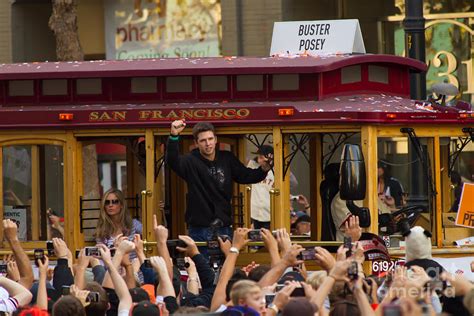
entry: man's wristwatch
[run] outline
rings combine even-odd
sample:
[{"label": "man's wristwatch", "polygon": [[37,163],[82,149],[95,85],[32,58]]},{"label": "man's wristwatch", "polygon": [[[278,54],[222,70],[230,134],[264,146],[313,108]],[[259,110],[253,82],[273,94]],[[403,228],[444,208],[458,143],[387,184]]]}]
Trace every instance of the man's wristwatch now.
[{"label": "man's wristwatch", "polygon": [[238,249],[235,247],[231,247],[229,250],[230,254],[231,253],[239,254],[239,249]]},{"label": "man's wristwatch", "polygon": [[271,303],[268,305],[268,309],[272,309],[275,313],[276,314],[280,313],[279,312],[279,308],[273,303]]}]

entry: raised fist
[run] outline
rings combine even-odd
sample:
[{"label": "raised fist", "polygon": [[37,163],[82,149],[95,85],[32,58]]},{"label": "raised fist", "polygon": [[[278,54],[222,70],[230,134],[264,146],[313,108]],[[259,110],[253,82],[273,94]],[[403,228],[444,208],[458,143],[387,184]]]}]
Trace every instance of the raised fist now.
[{"label": "raised fist", "polygon": [[171,127],[171,132],[170,130],[171,135],[176,136],[177,136],[183,131],[186,126],[186,124],[184,120],[176,120],[172,122]]}]

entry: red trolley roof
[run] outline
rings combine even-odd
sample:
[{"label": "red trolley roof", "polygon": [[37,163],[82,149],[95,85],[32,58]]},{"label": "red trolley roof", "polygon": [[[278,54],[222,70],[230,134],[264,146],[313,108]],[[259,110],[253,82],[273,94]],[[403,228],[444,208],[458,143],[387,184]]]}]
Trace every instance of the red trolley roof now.
[{"label": "red trolley roof", "polygon": [[[409,99],[409,72],[426,71],[426,65],[416,60],[390,55],[337,55],[318,57],[309,56],[289,57],[245,57],[158,59],[142,60],[7,64],[0,65],[0,128],[37,128],[41,127],[74,128],[166,126],[173,120],[183,118],[191,122],[208,120],[219,125],[251,124],[368,123],[374,124],[437,123],[472,122],[473,114],[452,108],[433,108],[426,104]],[[134,77],[154,77],[154,93],[134,93],[132,87]],[[261,90],[255,90],[251,83],[249,90],[239,90],[239,76],[250,74],[260,76]],[[225,80],[224,89],[216,92],[202,88],[204,76],[220,75],[219,80]],[[77,83],[88,78],[97,78],[99,92],[82,95],[78,92]],[[167,77],[188,76],[190,90],[177,92],[170,88]],[[50,79],[62,79],[63,95],[45,94],[43,85]],[[294,84],[293,89],[286,89],[287,81],[283,81],[283,89],[276,90],[275,78],[280,74],[293,74]],[[24,94],[24,80],[29,81],[30,94]],[[10,88],[18,83],[16,90]]]},{"label": "red trolley roof", "polygon": [[358,64],[371,63],[377,63],[392,64],[407,67],[414,71],[426,71],[427,65],[417,60],[391,55],[378,55],[366,54],[364,55],[334,55],[317,57],[313,56],[281,57],[242,57],[202,58],[174,58],[131,60],[105,60],[77,62],[50,62],[7,64],[0,64],[0,80],[71,78],[113,77],[190,75],[249,74],[272,73],[319,73]]}]

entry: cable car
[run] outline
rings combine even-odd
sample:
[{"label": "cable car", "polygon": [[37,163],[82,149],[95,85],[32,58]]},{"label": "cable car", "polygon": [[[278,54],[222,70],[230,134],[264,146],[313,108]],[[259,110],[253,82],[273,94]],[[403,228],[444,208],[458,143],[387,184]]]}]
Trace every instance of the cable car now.
[{"label": "cable car", "polygon": [[[474,116],[470,104],[461,101],[451,105],[410,99],[409,73],[426,71],[426,65],[416,60],[397,56],[364,54],[350,55],[337,54],[325,56],[189,58],[109,61],[24,63],[0,65],[0,215],[17,220],[20,236],[26,249],[40,248],[54,233],[48,222],[47,209],[63,218],[64,236],[71,250],[93,242],[101,194],[111,187],[117,187],[125,192],[131,213],[144,223],[144,240],[153,241],[152,214],[170,228],[172,237],[186,232],[184,216],[186,184],[164,164],[164,154],[171,121],[184,118],[190,126],[199,121],[212,122],[216,127],[220,149],[232,151],[244,163],[253,158],[251,153],[264,143],[274,147],[274,185],[270,192],[272,229],[291,226],[291,211],[302,207],[289,198],[303,192],[309,202],[311,222],[310,241],[330,241],[335,239],[335,220],[330,208],[337,186],[337,173],[344,144],[358,144],[362,150],[366,172],[365,199],[359,203],[369,209],[372,220],[366,232],[392,236],[391,254],[400,254],[397,229],[389,226],[397,216],[416,211],[416,223],[433,232],[433,253],[445,255],[470,255],[472,250],[451,248],[454,241],[472,235],[472,229],[455,226],[453,220],[456,216],[454,173],[465,182],[473,181],[474,171],[474,148],[472,144]],[[234,226],[250,226],[251,187],[235,184],[233,202]],[[387,180],[396,179],[402,188],[391,204],[383,200],[388,196],[385,188],[378,187],[384,171]],[[190,127],[183,132],[181,153],[189,152],[194,146]],[[289,186],[291,173],[299,179],[296,191]],[[379,220],[389,213],[388,224],[381,225]]]}]

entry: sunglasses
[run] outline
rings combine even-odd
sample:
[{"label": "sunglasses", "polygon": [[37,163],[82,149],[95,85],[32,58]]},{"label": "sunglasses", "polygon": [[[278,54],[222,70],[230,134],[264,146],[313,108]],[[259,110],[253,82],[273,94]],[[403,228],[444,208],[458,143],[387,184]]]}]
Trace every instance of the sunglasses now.
[{"label": "sunglasses", "polygon": [[105,206],[112,205],[110,204],[115,205],[119,204],[120,201],[117,199],[113,199],[115,200],[105,200]]}]

